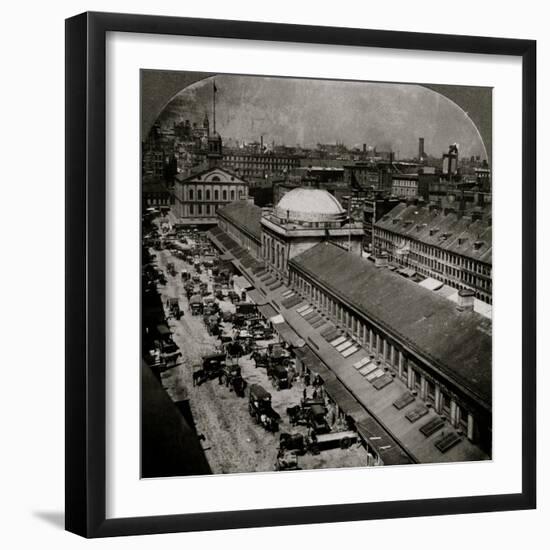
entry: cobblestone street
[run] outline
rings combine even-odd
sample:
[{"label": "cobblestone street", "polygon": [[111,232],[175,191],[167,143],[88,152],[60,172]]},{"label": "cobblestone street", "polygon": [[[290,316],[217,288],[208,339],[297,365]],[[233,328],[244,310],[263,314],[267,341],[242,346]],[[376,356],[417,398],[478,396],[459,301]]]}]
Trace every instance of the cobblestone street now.
[{"label": "cobblestone street", "polygon": [[[201,364],[201,356],[214,351],[219,340],[208,334],[201,315],[191,316],[180,273],[184,269],[192,270],[190,264],[172,256],[167,250],[157,253],[158,267],[165,271],[168,261],[175,264],[177,276],[167,275],[167,285],[160,287],[163,303],[169,298],[178,297],[184,313],[180,320],[170,319],[170,327],[173,333],[173,338],[183,354],[179,364],[162,374],[162,384],[173,400],[177,402],[188,397],[197,432],[205,437],[202,443],[213,473],[225,473],[274,471],[280,432],[307,433],[304,427],[290,427],[285,408],[299,403],[303,390],[303,383],[295,384],[292,388],[279,391],[272,388],[264,368],[256,368],[249,354],[238,359],[242,374],[248,385],[257,383],[272,393],[272,406],[281,416],[279,433],[271,433],[255,423],[248,411],[248,397],[239,398],[228,387],[219,384],[217,379],[206,382],[199,386],[193,386],[192,378],[193,366]],[[299,468],[304,469],[353,467],[365,466],[367,462],[367,453],[361,445],[355,445],[347,450],[336,449],[324,451],[318,455],[307,454],[298,458]],[[232,309],[230,301],[219,301],[221,309]],[[202,272],[201,280],[208,283],[211,290],[208,274]],[[265,346],[270,342],[260,341],[259,346]]]}]

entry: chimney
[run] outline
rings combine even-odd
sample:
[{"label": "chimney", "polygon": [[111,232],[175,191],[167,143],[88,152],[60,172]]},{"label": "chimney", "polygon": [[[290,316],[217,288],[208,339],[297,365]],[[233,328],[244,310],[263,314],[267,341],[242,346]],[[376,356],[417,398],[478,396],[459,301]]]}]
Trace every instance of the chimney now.
[{"label": "chimney", "polygon": [[362,148],[363,146],[363,153],[366,153],[366,143],[363,143]]},{"label": "chimney", "polygon": [[419,148],[418,157],[420,161],[424,156],[424,139],[423,137],[419,137]]},{"label": "chimney", "polygon": [[456,307],[458,311],[474,311],[474,304],[475,294],[473,290],[469,289],[461,289],[458,293],[458,301]]}]

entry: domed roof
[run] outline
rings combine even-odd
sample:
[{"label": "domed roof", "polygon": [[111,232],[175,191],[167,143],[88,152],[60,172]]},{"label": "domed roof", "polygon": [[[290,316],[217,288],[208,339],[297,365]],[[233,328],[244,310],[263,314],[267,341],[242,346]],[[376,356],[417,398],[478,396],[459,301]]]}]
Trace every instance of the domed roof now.
[{"label": "domed roof", "polygon": [[275,214],[280,218],[294,221],[315,222],[329,222],[342,220],[345,216],[345,212],[336,198],[326,190],[310,188],[296,188],[285,194],[281,199],[275,208]]}]

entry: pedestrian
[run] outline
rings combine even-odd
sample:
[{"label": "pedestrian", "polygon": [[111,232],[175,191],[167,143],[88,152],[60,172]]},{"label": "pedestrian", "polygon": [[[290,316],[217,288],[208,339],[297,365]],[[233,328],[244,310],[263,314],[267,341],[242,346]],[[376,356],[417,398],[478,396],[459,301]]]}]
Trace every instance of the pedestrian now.
[{"label": "pedestrian", "polygon": [[310,374],[307,370],[306,373],[304,375],[304,382],[305,386],[309,386],[310,384]]},{"label": "pedestrian", "polygon": [[318,396],[317,391],[317,389],[314,389],[313,394],[313,399],[316,400]]},{"label": "pedestrian", "polygon": [[223,371],[221,371],[218,373],[218,377],[219,385],[223,385]]},{"label": "pedestrian", "polygon": [[303,401],[305,402],[307,398],[307,390],[304,386],[303,393]]}]

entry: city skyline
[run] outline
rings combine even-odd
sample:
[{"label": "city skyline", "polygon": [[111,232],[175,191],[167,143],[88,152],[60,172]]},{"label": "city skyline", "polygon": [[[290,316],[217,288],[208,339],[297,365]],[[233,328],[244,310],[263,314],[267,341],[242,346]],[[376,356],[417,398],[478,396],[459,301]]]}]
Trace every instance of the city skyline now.
[{"label": "city skyline", "polygon": [[485,147],[475,126],[462,109],[445,97],[421,85],[362,82],[333,81],[228,75],[218,75],[203,80],[188,87],[175,96],[160,115],[158,121],[163,126],[169,126],[182,118],[201,124],[206,112],[209,117],[212,130],[212,83],[215,79],[217,90],[216,129],[224,139],[245,142],[259,141],[262,135],[265,144],[314,147],[319,143],[343,143],[349,148],[366,146],[373,146],[380,150],[394,150],[401,158],[414,157],[418,151],[418,137],[424,137],[426,153],[438,158],[451,143],[458,143],[460,156],[477,156],[487,158]]}]

